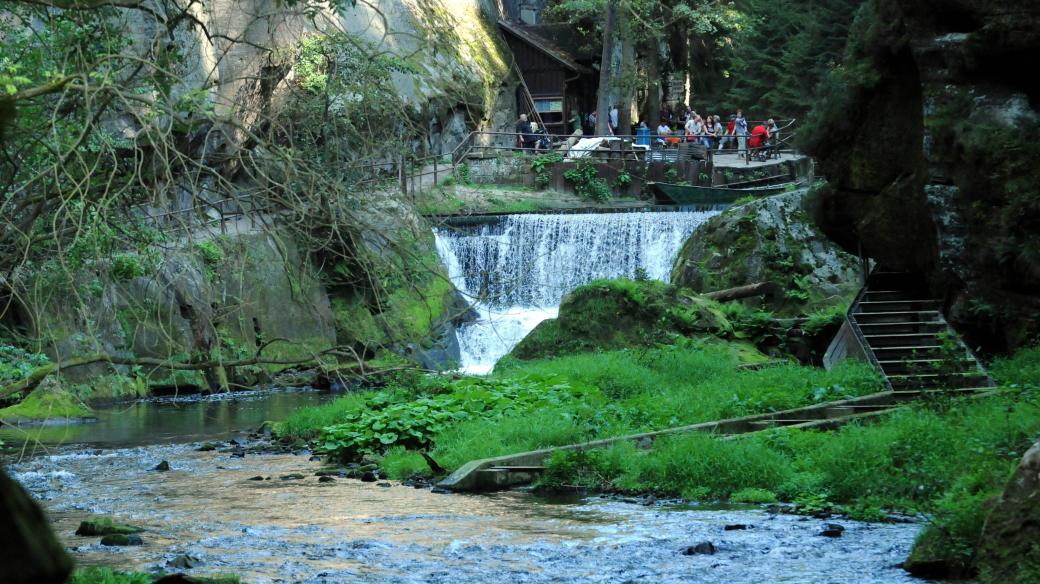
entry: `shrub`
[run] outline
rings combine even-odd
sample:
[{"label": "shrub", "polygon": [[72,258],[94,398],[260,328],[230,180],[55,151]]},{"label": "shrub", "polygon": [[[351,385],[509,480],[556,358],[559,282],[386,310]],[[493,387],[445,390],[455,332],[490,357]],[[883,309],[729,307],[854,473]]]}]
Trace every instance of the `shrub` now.
[{"label": "shrub", "polygon": [[197,241],[195,245],[203,260],[207,265],[212,266],[222,263],[225,259],[224,250],[215,242],[211,240]]}]

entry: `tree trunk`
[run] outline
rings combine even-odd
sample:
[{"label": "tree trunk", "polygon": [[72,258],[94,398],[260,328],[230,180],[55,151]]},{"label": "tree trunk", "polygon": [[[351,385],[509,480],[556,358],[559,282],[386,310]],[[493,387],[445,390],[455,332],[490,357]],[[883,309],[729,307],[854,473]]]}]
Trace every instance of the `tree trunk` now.
[{"label": "tree trunk", "polygon": [[597,100],[597,118],[595,130],[596,135],[609,135],[608,127],[611,90],[614,86],[613,79],[613,63],[615,28],[617,8],[617,0],[608,0],[603,28],[603,43],[600,65],[600,75]]},{"label": "tree trunk", "polygon": [[[220,350],[217,332],[212,321],[212,311],[203,299],[193,297],[183,284],[175,283],[173,287],[175,300],[178,304],[181,317],[188,321],[192,335],[193,354],[200,357],[201,361],[219,360]],[[209,390],[213,392],[229,390],[228,376],[224,367],[219,364],[204,370],[204,374]]]},{"label": "tree trunk", "polygon": [[661,82],[660,59],[660,48],[659,41],[654,38],[650,38],[646,59],[647,69],[648,85],[647,110],[644,116],[644,120],[653,131],[658,126],[661,108]]},{"label": "tree trunk", "polygon": [[616,133],[620,135],[632,135],[632,111],[637,79],[637,74],[635,45],[631,29],[633,24],[630,22],[619,26],[622,46],[621,52],[620,83],[619,97],[620,95],[618,128]]}]

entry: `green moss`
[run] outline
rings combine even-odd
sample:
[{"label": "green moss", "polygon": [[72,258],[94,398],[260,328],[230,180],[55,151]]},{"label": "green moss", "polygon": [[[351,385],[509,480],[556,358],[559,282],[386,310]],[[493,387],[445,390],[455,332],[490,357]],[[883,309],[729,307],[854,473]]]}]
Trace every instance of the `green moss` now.
[{"label": "green moss", "polygon": [[149,390],[149,383],[142,377],[130,377],[118,374],[105,374],[91,378],[88,382],[71,384],[66,384],[66,388],[76,397],[88,402],[136,398],[148,396]]},{"label": "green moss", "polygon": [[145,531],[138,527],[116,523],[112,518],[106,517],[82,521],[75,533],[82,536],[96,536],[118,534],[133,534]]},{"label": "green moss", "polygon": [[542,322],[514,348],[510,355],[519,359],[530,359],[578,352],[671,344],[677,337],[732,334],[732,328],[719,305],[705,298],[683,293],[678,289],[658,281],[637,281],[621,279],[594,281],[571,292],[562,301],[558,318]]},{"label": "green moss", "polygon": [[340,297],[331,298],[331,304],[338,343],[346,345],[360,345],[364,347],[379,347],[385,345],[386,335],[364,302],[356,298],[347,299]]},{"label": "green moss", "polygon": [[91,417],[91,410],[76,398],[60,388],[47,385],[42,385],[17,404],[0,410],[0,419],[8,421],[16,421],[20,420],[39,421]]}]

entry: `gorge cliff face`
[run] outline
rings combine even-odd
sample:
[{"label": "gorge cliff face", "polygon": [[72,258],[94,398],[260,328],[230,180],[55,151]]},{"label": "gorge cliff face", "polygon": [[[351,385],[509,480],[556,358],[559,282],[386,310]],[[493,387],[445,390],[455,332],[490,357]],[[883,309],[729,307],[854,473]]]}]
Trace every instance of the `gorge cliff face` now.
[{"label": "gorge cliff face", "polygon": [[889,268],[926,272],[934,291],[945,296],[950,320],[993,349],[1014,348],[1030,341],[1040,328],[1040,236],[1040,147],[1031,134],[1040,122],[1040,95],[1031,81],[1030,66],[1040,44],[1040,17],[1031,1],[998,2],[874,0],[863,5],[854,24],[845,63],[821,87],[821,103],[805,131],[804,144],[820,161],[820,171],[830,182],[821,199],[819,222],[827,234],[851,251],[860,250]]}]

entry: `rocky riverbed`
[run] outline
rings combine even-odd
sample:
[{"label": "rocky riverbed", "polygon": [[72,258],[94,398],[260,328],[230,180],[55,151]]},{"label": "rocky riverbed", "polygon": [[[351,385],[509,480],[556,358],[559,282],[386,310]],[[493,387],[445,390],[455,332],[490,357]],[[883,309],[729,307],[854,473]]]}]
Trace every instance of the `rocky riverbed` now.
[{"label": "rocky riverbed", "polygon": [[[241,449],[197,451],[198,443],[105,450],[62,448],[9,465],[9,469],[47,508],[56,529],[81,565],[108,565],[122,569],[180,571],[198,574],[237,573],[247,582],[613,582],[915,582],[897,566],[908,555],[918,524],[872,524],[841,520],[840,538],[820,535],[832,521],[769,513],[764,510],[711,509],[661,504],[643,505],[598,498],[557,502],[518,492],[483,495],[445,495],[386,481],[372,482],[315,476],[321,463],[304,454],[242,454]],[[73,535],[81,520],[100,515],[144,528],[140,545],[124,547],[102,546],[98,538]],[[169,461],[170,471],[153,470],[163,460]]]}]

